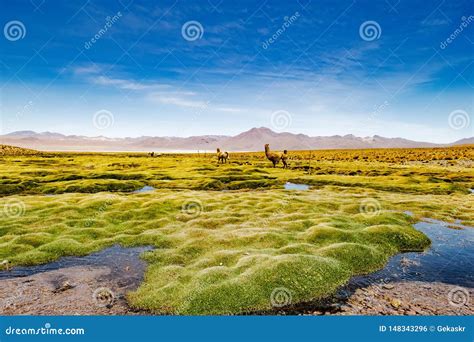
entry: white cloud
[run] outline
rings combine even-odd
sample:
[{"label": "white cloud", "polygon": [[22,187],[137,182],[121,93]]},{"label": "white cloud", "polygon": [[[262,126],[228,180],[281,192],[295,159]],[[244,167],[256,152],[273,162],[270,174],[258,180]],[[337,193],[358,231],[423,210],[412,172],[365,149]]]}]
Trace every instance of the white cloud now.
[{"label": "white cloud", "polygon": [[91,64],[91,65],[76,67],[72,70],[73,73],[77,75],[91,74],[98,73],[102,70],[101,69],[98,65],[94,64]]},{"label": "white cloud", "polygon": [[243,109],[242,108],[228,107],[215,107],[214,109],[218,111],[225,112],[234,113],[238,113],[243,111]]},{"label": "white cloud", "polygon": [[118,78],[106,76],[104,73],[104,69],[96,64],[82,66],[76,67],[71,71],[76,75],[88,78],[86,79],[94,84],[106,86],[113,86],[121,89],[130,90],[144,90],[160,88],[165,88],[169,87],[168,85],[154,82],[142,82],[131,79]]},{"label": "white cloud", "polygon": [[180,93],[172,93],[174,92],[166,93],[155,93],[149,94],[148,97],[151,100],[162,104],[179,106],[179,107],[202,108],[206,108],[208,104],[207,102],[198,100],[191,99],[178,95]]},{"label": "white cloud", "polygon": [[141,90],[152,89],[156,88],[167,87],[166,85],[160,84],[150,83],[152,84],[138,82],[131,80],[122,79],[118,78],[112,78],[104,76],[96,76],[89,79],[94,83],[99,85],[110,86],[115,86],[122,89],[131,90]]}]

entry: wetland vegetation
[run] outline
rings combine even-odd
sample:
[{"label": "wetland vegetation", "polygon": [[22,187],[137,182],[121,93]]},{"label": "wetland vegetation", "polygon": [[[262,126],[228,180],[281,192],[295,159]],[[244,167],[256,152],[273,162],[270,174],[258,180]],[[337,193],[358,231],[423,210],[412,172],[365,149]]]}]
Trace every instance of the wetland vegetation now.
[{"label": "wetland vegetation", "polygon": [[[70,255],[86,255],[117,244],[125,246],[155,246],[141,255],[148,265],[143,284],[127,296],[130,306],[161,314],[238,314],[270,309],[275,305],[274,290],[285,289],[283,294],[292,304],[328,296],[354,276],[380,270],[392,255],[406,251],[422,251],[430,245],[430,240],[412,226],[421,218],[430,218],[474,227],[474,202],[470,189],[474,188],[474,149],[471,145],[451,148],[302,151],[288,151],[288,169],[274,168],[263,153],[231,153],[227,164],[218,164],[216,154],[163,154],[152,157],[144,153],[6,153],[0,157],[0,192],[2,203],[0,222],[0,260],[7,260],[11,266],[44,264]],[[308,191],[286,190],[284,185],[288,183],[309,185]],[[138,191],[146,187],[151,191]]]}]

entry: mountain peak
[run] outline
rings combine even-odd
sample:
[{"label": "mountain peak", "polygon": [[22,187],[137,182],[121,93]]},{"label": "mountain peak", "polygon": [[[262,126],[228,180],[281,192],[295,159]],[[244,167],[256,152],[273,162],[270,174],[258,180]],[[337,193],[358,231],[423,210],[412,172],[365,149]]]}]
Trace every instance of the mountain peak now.
[{"label": "mountain peak", "polygon": [[[263,126],[261,127],[255,127],[247,131],[248,132],[256,132],[268,134],[273,134],[277,133],[273,131],[269,128]],[[244,132],[242,133],[247,133],[245,132]]]},{"label": "mountain peak", "polygon": [[170,137],[144,136],[136,138],[110,138],[103,136],[92,137],[72,135],[65,135],[53,132],[18,131],[0,136],[0,143],[10,145],[43,150],[96,151],[182,151],[214,150],[220,148],[230,152],[235,151],[262,151],[264,144],[270,144],[272,150],[279,151],[286,150],[302,150],[384,148],[400,148],[429,147],[465,144],[474,144],[474,138],[466,138],[450,144],[435,144],[410,140],[401,138],[386,138],[376,135],[372,137],[358,137],[351,134],[342,136],[340,135],[312,137],[307,135],[287,132],[281,133],[266,127],[254,127],[235,136],[213,135],[207,135],[187,137]]},{"label": "mountain peak", "polygon": [[27,130],[23,130],[25,131],[15,131],[4,135],[7,136],[33,136],[37,134],[35,131]]},{"label": "mountain peak", "polygon": [[247,131],[241,133],[236,136],[236,138],[240,138],[243,137],[251,139],[254,138],[260,138],[268,136],[273,136],[277,135],[277,133],[266,127],[254,127]]}]

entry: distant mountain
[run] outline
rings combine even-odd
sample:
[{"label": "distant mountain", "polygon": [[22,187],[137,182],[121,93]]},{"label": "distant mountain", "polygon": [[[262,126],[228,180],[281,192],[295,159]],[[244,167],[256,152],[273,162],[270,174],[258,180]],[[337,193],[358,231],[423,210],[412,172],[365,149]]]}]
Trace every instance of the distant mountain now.
[{"label": "distant mountain", "polygon": [[403,148],[449,146],[469,144],[474,144],[474,137],[462,139],[450,144],[437,144],[426,142],[420,142],[399,138],[387,138],[377,135],[370,137],[358,137],[351,134],[347,135],[321,136],[312,137],[304,134],[295,134],[286,132],[278,133],[265,127],[251,129],[235,136],[211,135],[184,137],[157,137],[145,136],[134,138],[111,138],[103,136],[90,137],[73,135],[67,135],[51,132],[18,131],[0,136],[0,143],[39,150],[62,151],[185,151],[193,152],[207,150],[214,150],[219,147],[228,151],[258,151],[263,150],[263,145],[269,143],[272,149],[276,150],[337,149],[390,148]]},{"label": "distant mountain", "polygon": [[472,138],[465,138],[457,141],[449,145],[452,145],[450,146],[465,145],[469,145],[474,144],[474,137],[470,137]]}]

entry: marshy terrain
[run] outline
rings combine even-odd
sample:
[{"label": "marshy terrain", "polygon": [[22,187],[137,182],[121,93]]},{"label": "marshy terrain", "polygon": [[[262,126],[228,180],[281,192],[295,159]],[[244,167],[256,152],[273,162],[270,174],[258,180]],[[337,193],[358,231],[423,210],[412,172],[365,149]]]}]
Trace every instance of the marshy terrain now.
[{"label": "marshy terrain", "polygon": [[[382,269],[392,256],[405,252],[420,252],[430,249],[431,240],[413,226],[423,218],[445,222],[445,228],[474,229],[474,146],[445,148],[303,151],[288,151],[288,168],[283,170],[281,162],[276,169],[263,153],[230,153],[226,164],[218,164],[216,154],[162,154],[151,156],[145,153],[36,153],[5,148],[0,156],[0,193],[2,204],[0,220],[0,261],[4,269],[0,274],[0,282],[13,282],[9,274],[22,267],[52,263],[65,257],[89,255],[117,245],[125,247],[147,247],[140,256],[147,266],[143,279],[123,293],[124,306],[154,314],[236,314],[260,312],[326,298],[335,293],[355,276],[365,275]],[[11,312],[0,304],[3,313]]]}]

